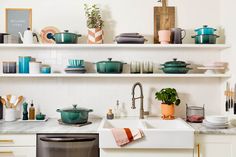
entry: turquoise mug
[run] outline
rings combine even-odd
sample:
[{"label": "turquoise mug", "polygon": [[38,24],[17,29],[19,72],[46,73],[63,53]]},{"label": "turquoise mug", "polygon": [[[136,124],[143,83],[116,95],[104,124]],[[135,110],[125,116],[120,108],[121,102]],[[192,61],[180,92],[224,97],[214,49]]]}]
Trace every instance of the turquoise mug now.
[{"label": "turquoise mug", "polygon": [[29,63],[31,60],[32,59],[31,56],[19,56],[18,65],[19,63],[19,70],[18,68],[19,72],[20,73],[24,73],[28,74],[29,72]]},{"label": "turquoise mug", "polygon": [[40,68],[40,73],[45,74],[50,74],[51,72],[51,67],[47,65],[45,65]]}]

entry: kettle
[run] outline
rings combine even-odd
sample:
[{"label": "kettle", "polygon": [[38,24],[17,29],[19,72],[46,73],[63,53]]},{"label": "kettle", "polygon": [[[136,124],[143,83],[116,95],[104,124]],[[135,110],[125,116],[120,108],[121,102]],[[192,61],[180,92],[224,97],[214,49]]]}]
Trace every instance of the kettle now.
[{"label": "kettle", "polygon": [[24,45],[25,44],[33,44],[33,37],[36,37],[38,43],[39,41],[38,37],[35,32],[34,34],[30,29],[31,28],[26,28],[28,29],[24,31],[24,38],[23,36],[20,31],[19,33],[20,37]]}]

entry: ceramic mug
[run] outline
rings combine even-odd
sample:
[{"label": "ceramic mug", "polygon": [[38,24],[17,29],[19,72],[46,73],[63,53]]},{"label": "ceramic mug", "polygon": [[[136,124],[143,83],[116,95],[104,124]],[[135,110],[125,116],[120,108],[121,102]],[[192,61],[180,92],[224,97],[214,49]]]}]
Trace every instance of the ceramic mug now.
[{"label": "ceramic mug", "polygon": [[19,56],[19,73],[29,73],[29,64],[31,60],[31,56]]},{"label": "ceramic mug", "polygon": [[162,44],[169,44],[170,43],[171,31],[169,30],[159,30],[158,32],[159,38],[159,42]]},{"label": "ceramic mug", "polygon": [[12,108],[6,108],[5,111],[5,121],[15,121],[16,119],[16,109]]},{"label": "ceramic mug", "polygon": [[3,73],[16,73],[16,62],[3,62]]}]

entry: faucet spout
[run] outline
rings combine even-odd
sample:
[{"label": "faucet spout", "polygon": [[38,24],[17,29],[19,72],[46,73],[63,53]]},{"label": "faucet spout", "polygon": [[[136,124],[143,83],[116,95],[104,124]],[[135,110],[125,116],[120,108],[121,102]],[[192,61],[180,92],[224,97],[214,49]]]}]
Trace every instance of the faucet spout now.
[{"label": "faucet spout", "polygon": [[[140,113],[139,117],[140,119],[144,119],[144,115],[148,115],[149,113],[144,111],[143,102],[144,97],[143,94],[143,88],[141,83],[139,82],[138,82],[134,84],[132,88],[132,107],[130,108],[134,109],[136,108],[135,104],[135,100],[138,99],[140,99]],[[140,95],[139,97],[135,97],[135,90],[138,85],[140,89]]]}]

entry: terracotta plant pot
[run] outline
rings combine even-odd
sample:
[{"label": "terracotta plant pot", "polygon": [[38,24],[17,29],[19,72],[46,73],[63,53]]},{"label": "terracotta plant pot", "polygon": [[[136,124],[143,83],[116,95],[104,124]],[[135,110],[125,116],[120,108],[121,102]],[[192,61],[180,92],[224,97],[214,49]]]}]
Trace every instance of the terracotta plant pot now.
[{"label": "terracotta plant pot", "polygon": [[174,103],[173,105],[163,104],[161,104],[162,118],[165,119],[174,119],[175,109]]},{"label": "terracotta plant pot", "polygon": [[171,35],[171,31],[169,30],[162,30],[158,31],[159,38],[159,42],[162,44],[169,44],[170,43]]},{"label": "terracotta plant pot", "polygon": [[103,42],[103,30],[99,28],[91,28],[93,29],[88,29],[88,44],[102,44]]}]

